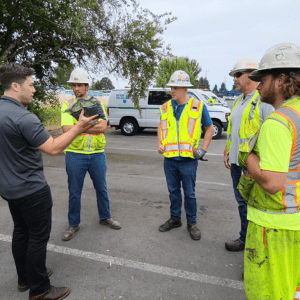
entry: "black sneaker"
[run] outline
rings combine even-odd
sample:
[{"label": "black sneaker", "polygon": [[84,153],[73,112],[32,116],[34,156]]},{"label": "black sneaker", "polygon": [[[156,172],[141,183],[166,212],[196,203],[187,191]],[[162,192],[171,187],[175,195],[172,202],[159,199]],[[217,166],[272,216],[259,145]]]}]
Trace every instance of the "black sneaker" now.
[{"label": "black sneaker", "polygon": [[197,224],[192,224],[194,225],[187,225],[187,229],[190,234],[191,238],[195,240],[200,240],[201,238],[201,232],[199,228],[198,229]]},{"label": "black sneaker", "polygon": [[181,220],[175,220],[171,218],[159,227],[159,231],[164,232],[168,231],[174,228],[176,228],[182,226]]},{"label": "black sneaker", "polygon": [[229,242],[226,242],[225,245],[226,250],[234,252],[236,252],[244,250],[245,246],[245,244],[238,239],[237,240]]}]

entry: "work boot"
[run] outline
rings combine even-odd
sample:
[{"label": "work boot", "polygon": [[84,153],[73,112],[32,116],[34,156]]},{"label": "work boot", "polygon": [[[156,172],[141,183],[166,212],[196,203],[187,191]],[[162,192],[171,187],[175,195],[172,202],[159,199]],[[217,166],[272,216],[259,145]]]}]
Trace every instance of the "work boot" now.
[{"label": "work boot", "polygon": [[115,229],[121,229],[121,226],[119,222],[115,220],[114,220],[111,218],[107,219],[100,219],[99,224],[110,227],[110,228]]},{"label": "work boot", "polygon": [[80,226],[78,225],[74,226],[68,226],[68,227],[64,233],[63,232],[62,239],[64,241],[68,241],[72,239],[75,235],[78,230],[79,232]]},{"label": "work boot", "polygon": [[[27,283],[22,283],[18,284],[18,291],[20,292],[24,292],[28,290],[29,289],[29,285],[28,287]],[[47,268],[47,274],[49,278],[52,274],[53,273],[53,269],[51,268]]]},{"label": "work boot", "polygon": [[200,229],[197,226],[197,224],[189,225],[188,223],[187,228],[187,229],[190,235],[193,240],[200,240],[201,238],[201,233]]},{"label": "work boot", "polygon": [[225,245],[226,250],[234,252],[236,252],[244,250],[245,246],[245,244],[238,239],[230,242],[226,242]]},{"label": "work boot", "polygon": [[32,296],[29,296],[29,300],[60,300],[65,298],[69,295],[70,291],[71,290],[67,287],[57,287],[51,286],[51,288],[47,291],[41,294]]},{"label": "work boot", "polygon": [[170,219],[160,226],[159,229],[160,232],[165,232],[170,230],[174,228],[176,228],[182,226],[181,220],[180,219],[176,220],[171,218]]}]

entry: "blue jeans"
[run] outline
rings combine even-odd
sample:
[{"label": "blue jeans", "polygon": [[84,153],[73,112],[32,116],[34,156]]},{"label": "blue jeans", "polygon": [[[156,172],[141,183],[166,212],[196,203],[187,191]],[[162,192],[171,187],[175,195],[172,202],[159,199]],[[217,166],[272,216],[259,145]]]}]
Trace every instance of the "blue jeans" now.
[{"label": "blue jeans", "polygon": [[9,207],[14,223],[14,227],[12,245],[12,251],[17,271],[19,284],[23,283],[28,285],[30,289],[29,295],[37,295],[47,291],[50,287],[50,283],[46,267],[46,258],[47,244],[50,236],[52,215],[52,200],[50,188],[47,185],[40,190],[30,195],[18,199],[8,200]]},{"label": "blue jeans", "polygon": [[66,164],[66,169],[68,176],[69,200],[69,206],[68,219],[70,227],[80,224],[81,195],[85,176],[87,171],[89,173],[96,191],[98,214],[100,219],[109,219],[110,217],[109,201],[107,192],[106,181],[106,157],[104,152],[92,154],[83,154],[71,152],[66,152],[65,162]]},{"label": "blue jeans", "polygon": [[196,223],[197,213],[197,206],[195,192],[196,173],[198,164],[198,160],[194,159],[176,160],[169,158],[164,158],[164,169],[168,188],[169,192],[170,204],[170,212],[171,218],[176,219],[181,219],[181,208],[182,204],[181,183],[183,188],[184,194],[184,204],[186,215],[187,220],[187,224],[192,225]]},{"label": "blue jeans", "polygon": [[247,206],[242,197],[237,189],[237,186],[239,182],[241,176],[242,168],[239,166],[235,164],[231,164],[231,175],[233,184],[233,188],[236,200],[238,204],[238,208],[241,221],[241,227],[240,236],[239,240],[245,244],[245,240],[248,222],[247,217]]}]

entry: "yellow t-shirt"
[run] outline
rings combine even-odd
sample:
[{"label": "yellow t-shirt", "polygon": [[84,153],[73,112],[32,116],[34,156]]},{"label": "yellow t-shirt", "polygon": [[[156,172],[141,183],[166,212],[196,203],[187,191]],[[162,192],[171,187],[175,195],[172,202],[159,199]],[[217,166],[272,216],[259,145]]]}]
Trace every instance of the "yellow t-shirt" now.
[{"label": "yellow t-shirt", "polygon": [[[289,167],[290,155],[292,144],[292,136],[289,130],[281,123],[272,119],[267,119],[261,126],[257,142],[254,148],[254,150],[258,155],[260,159],[259,165],[260,169],[278,172],[282,172],[287,173]],[[261,226],[278,229],[295,230],[300,230],[300,213],[283,214],[267,213],[259,210],[249,205],[247,207],[247,219]]]}]

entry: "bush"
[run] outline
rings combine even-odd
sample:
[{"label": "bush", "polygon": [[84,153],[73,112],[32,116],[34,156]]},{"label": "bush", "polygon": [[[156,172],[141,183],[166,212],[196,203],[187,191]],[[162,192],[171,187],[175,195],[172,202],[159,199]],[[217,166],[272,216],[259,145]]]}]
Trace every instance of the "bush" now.
[{"label": "bush", "polygon": [[36,115],[42,123],[46,126],[51,125],[55,125],[60,123],[60,106],[58,98],[54,91],[47,91],[41,86],[35,86],[36,91],[33,98],[30,102],[25,105],[28,110]]}]

